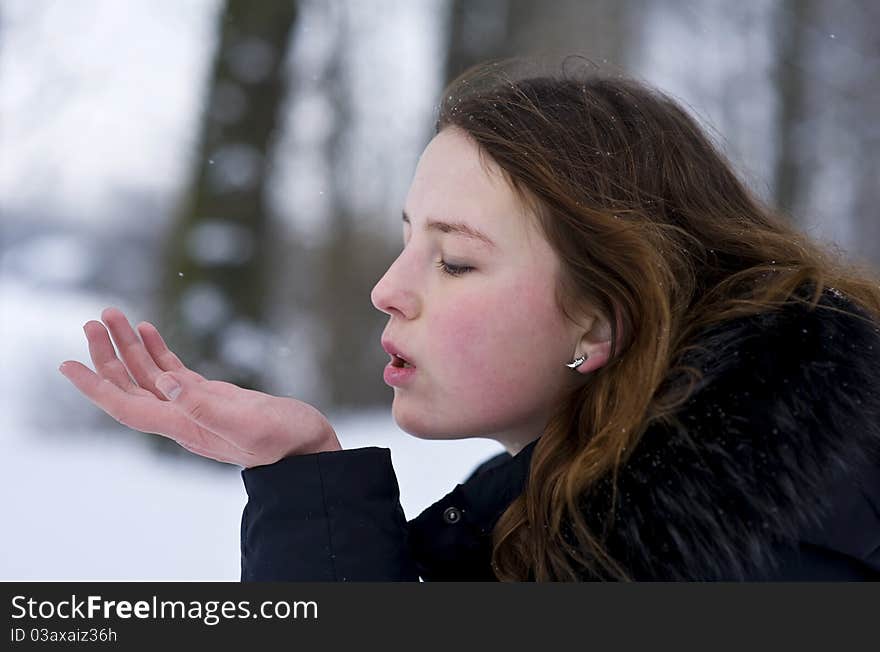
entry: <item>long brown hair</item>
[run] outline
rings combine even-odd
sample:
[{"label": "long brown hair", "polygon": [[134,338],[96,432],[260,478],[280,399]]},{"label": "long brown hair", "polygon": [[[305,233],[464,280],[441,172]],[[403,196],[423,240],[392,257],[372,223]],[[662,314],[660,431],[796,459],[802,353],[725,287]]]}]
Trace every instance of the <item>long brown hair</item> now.
[{"label": "long brown hair", "polygon": [[461,128],[502,171],[514,192],[531,210],[562,263],[555,300],[565,316],[576,319],[579,306],[589,305],[604,312],[612,326],[612,359],[577,389],[563,398],[534,449],[526,490],[507,509],[494,527],[492,564],[497,578],[506,581],[527,580],[628,579],[627,569],[604,549],[601,532],[590,531],[578,501],[602,478],[614,478],[649,424],[670,419],[688,395],[668,379],[698,372],[678,364],[700,330],[724,320],[779,308],[785,302],[800,301],[795,291],[806,283],[814,290],[809,302],[815,308],[825,287],[835,288],[880,320],[880,286],[873,268],[843,263],[840,252],[807,238],[781,215],[761,203],[737,177],[728,161],[687,112],[669,96],[620,74],[600,74],[587,68],[524,76],[513,71],[523,59],[483,63],[464,72],[445,88],[435,129]]}]

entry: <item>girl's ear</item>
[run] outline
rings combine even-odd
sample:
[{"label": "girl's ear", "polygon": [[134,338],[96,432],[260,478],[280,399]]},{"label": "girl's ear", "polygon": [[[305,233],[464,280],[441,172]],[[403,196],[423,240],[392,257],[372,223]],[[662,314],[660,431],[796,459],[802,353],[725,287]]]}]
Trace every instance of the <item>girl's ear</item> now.
[{"label": "girl's ear", "polygon": [[610,357],[611,343],[611,331],[610,324],[606,318],[597,314],[587,321],[573,356],[575,358],[586,355],[587,359],[574,370],[585,375],[592,372],[608,363]]}]

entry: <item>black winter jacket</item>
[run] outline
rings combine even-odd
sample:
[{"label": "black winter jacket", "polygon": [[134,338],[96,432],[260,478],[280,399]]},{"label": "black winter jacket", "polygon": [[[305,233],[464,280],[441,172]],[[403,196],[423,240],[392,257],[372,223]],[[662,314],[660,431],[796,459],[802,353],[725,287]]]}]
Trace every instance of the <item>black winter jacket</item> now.
[{"label": "black winter jacket", "polygon": [[[676,426],[650,426],[619,473],[613,523],[604,544],[635,580],[880,580],[880,327],[834,311],[788,305],[780,311],[733,320],[706,330],[689,362],[704,372],[691,397],[678,411]],[[241,471],[248,496],[241,528],[241,580],[350,581],[491,580],[491,531],[500,514],[523,490],[536,440],[513,457],[504,452],[478,467],[468,479],[409,523],[403,514],[389,449],[371,447],[305,455]],[[583,510],[589,524],[600,533],[611,508],[608,487],[600,484]],[[858,312],[835,290],[827,290],[821,303]]]}]

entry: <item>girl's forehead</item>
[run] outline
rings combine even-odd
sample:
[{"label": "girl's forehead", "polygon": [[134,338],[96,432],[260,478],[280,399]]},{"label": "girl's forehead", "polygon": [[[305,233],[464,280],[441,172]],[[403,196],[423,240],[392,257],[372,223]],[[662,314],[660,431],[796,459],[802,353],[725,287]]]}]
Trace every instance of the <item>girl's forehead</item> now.
[{"label": "girl's forehead", "polygon": [[417,167],[404,209],[414,225],[436,220],[463,223],[485,233],[503,249],[505,241],[509,245],[535,237],[534,218],[521,203],[494,162],[485,157],[481,158],[475,144],[455,129],[446,129],[436,136],[425,149]]},{"label": "girl's forehead", "polygon": [[455,184],[463,190],[479,190],[484,193],[490,190],[503,195],[507,188],[495,163],[480,156],[477,146],[469,139],[456,130],[445,130],[432,139],[422,154],[417,165],[413,182],[414,186],[420,183],[442,184],[446,183]]}]

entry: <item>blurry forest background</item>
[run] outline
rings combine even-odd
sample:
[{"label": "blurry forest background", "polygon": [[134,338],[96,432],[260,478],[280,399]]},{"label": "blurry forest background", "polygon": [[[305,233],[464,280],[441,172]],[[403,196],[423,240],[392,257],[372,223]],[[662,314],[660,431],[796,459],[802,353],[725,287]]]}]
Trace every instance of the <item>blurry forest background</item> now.
[{"label": "blurry forest background", "polygon": [[[443,84],[471,65],[485,59],[521,55],[559,57],[575,54],[643,79],[682,100],[714,136],[758,195],[787,212],[803,230],[870,264],[880,267],[880,65],[880,3],[864,0],[556,0],[302,0],[76,1],[6,0],[0,4],[0,349],[5,364],[0,380],[0,430],[7,462],[37,474],[53,449],[70,456],[51,465],[57,491],[65,468],[100,457],[119,440],[133,442],[190,472],[219,464],[198,459],[160,437],[131,434],[81,397],[56,370],[61,360],[75,358],[91,366],[81,326],[107,306],[120,306],[132,322],[152,321],[185,363],[205,376],[309,402],[329,415],[344,445],[389,445],[374,433],[394,428],[388,416],[393,392],[380,377],[387,358],[378,343],[388,318],[370,304],[370,290],[402,248],[400,212],[419,153],[429,139]],[[447,491],[493,446],[480,445],[449,454],[431,486],[405,504],[409,517]],[[412,448],[414,458],[396,458],[402,493],[415,491],[422,448]],[[150,571],[120,561],[121,575],[180,577],[166,565]],[[28,578],[38,572],[9,561],[0,575]],[[359,426],[363,414],[381,415],[374,429]],[[216,575],[214,566],[199,566],[190,558],[195,575]],[[6,502],[7,516],[36,510]],[[96,560],[93,575],[117,576]],[[230,576],[231,541],[221,557]],[[35,524],[32,537],[53,535]],[[35,453],[34,441],[53,442]],[[120,490],[96,485],[99,495]],[[240,488],[230,500],[240,510]]]}]

